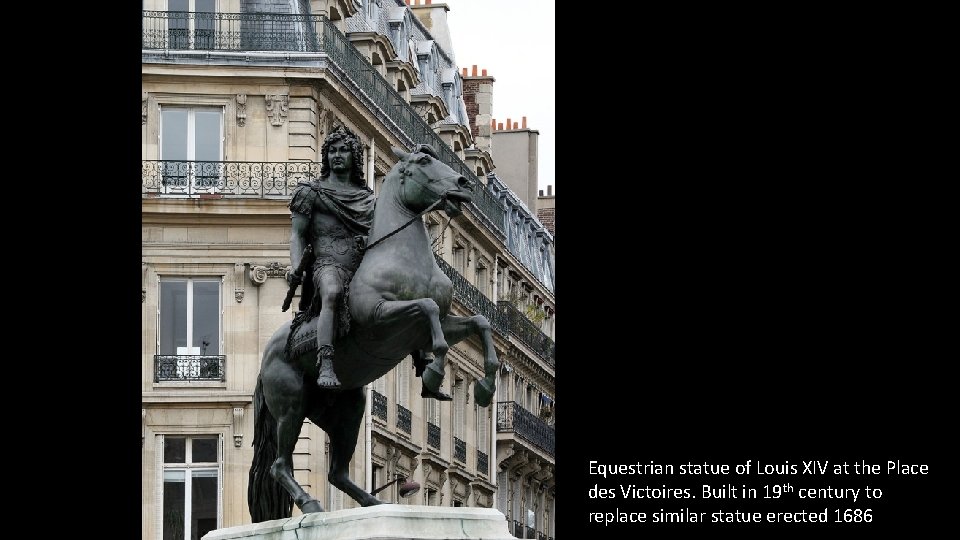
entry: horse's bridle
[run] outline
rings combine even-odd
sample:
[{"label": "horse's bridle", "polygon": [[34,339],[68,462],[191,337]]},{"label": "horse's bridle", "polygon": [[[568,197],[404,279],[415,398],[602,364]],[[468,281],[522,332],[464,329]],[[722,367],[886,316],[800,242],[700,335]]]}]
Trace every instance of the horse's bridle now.
[{"label": "horse's bridle", "polygon": [[[412,218],[403,225],[379,239],[375,242],[363,248],[360,252],[365,252],[390,237],[398,233],[405,228],[446,201],[447,202],[449,190],[445,193],[440,193],[427,184],[409,175],[410,179],[437,196],[438,200]],[[451,218],[448,217],[447,221],[437,237],[431,244],[435,244],[450,223]],[[428,153],[420,151],[420,144],[414,149],[414,153],[419,152],[424,153],[434,159],[438,159]],[[405,191],[401,191],[401,197],[405,197]],[[399,173],[405,176],[405,169]],[[404,183],[402,175],[400,182]]]}]

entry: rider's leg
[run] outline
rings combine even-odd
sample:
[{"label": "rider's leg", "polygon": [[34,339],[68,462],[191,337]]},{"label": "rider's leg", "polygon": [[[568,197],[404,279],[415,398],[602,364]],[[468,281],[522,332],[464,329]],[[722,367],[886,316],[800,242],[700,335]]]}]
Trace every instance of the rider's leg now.
[{"label": "rider's leg", "polygon": [[335,373],[333,366],[334,349],[333,344],[336,328],[336,314],[343,292],[340,274],[334,267],[328,267],[317,272],[315,282],[321,302],[321,309],[316,319],[317,329],[317,366],[319,373],[317,383],[321,388],[330,389],[339,389],[341,384]]}]

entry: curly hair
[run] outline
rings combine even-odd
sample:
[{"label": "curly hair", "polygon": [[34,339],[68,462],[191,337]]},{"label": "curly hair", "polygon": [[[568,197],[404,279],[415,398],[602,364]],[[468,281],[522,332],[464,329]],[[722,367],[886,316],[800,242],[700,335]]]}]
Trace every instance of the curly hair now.
[{"label": "curly hair", "polygon": [[351,151],[352,159],[352,163],[350,179],[354,183],[360,186],[366,186],[364,174],[363,146],[358,137],[346,126],[340,125],[329,134],[325,139],[321,148],[321,163],[320,178],[327,178],[330,173],[330,168],[328,154],[329,146],[334,143],[343,140],[348,144]]}]

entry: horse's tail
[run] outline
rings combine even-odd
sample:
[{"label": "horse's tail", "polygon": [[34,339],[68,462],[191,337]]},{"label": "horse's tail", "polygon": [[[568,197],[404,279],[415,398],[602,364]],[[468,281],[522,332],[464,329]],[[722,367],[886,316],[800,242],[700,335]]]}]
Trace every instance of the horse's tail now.
[{"label": "horse's tail", "polygon": [[248,495],[248,505],[253,523],[291,517],[293,501],[289,494],[270,474],[270,469],[277,458],[277,422],[266,406],[262,386],[262,381],[259,376],[253,398],[254,422],[254,436],[253,440],[254,454],[249,474]]}]

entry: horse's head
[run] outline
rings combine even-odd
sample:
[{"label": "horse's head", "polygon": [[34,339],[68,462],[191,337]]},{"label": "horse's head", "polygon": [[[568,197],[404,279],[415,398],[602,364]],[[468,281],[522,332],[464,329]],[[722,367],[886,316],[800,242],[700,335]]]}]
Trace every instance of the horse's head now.
[{"label": "horse's head", "polygon": [[444,210],[449,217],[455,217],[462,213],[462,203],[471,201],[473,197],[473,186],[465,177],[441,161],[433,148],[425,144],[421,144],[409,153],[397,148],[392,148],[393,152],[400,160],[393,169],[398,173],[400,186],[399,193],[403,205],[415,212],[421,212],[443,198],[444,200],[438,208]]}]

